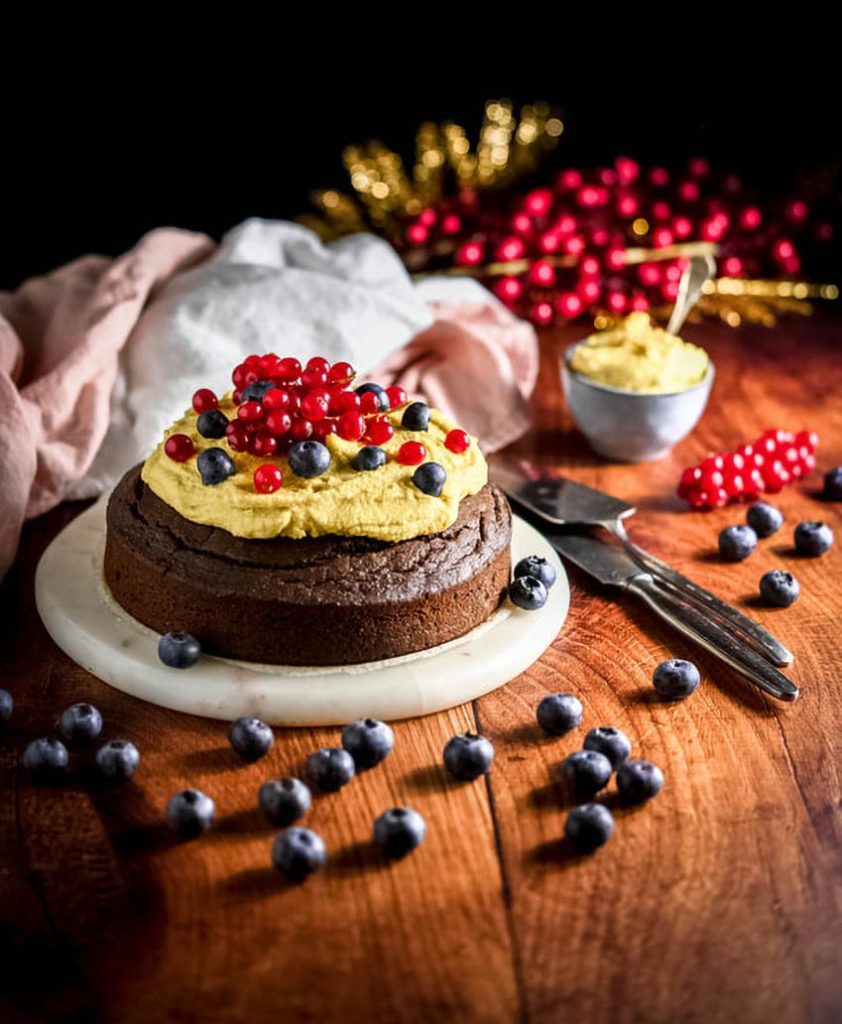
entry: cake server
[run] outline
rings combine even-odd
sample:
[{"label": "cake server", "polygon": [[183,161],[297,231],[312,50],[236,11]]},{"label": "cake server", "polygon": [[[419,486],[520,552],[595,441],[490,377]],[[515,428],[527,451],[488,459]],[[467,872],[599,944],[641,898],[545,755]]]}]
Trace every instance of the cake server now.
[{"label": "cake server", "polygon": [[793,660],[793,654],[765,629],[732,606],[684,576],[634,543],[628,534],[623,521],[636,511],[635,507],[601,491],[565,478],[546,477],[530,480],[522,471],[498,459],[490,465],[491,480],[506,492],[509,497],[544,520],[556,526],[586,526],[603,528],[617,538],[633,560],[672,592],[701,609],[723,627],[735,632],[744,643],[776,665],[789,665]]},{"label": "cake server", "polygon": [[544,534],[560,554],[603,584],[620,587],[638,596],[660,617],[724,662],[742,676],[775,698],[789,702],[796,700],[800,691],[791,681],[752,649],[747,647],[727,629],[722,627],[675,593],[658,585],[652,574],[644,570],[615,543],[602,541],[591,535],[552,531]]}]

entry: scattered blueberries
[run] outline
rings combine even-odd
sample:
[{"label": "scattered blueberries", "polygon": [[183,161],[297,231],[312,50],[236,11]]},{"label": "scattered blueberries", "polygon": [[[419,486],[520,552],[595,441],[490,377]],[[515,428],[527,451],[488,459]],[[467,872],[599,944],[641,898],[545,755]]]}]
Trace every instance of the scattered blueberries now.
[{"label": "scattered blueberries", "polygon": [[445,746],[443,755],[445,767],[451,776],[462,781],[471,781],[488,772],[493,761],[495,753],[493,745],[487,738],[471,732],[458,734],[450,739]]},{"label": "scattered blueberries", "polygon": [[103,726],[102,716],[98,709],[88,703],[75,703],[67,708],[62,714],[59,721],[59,730],[66,741],[71,744],[77,744],[90,742],[100,734]]},{"label": "scattered blueberries", "polygon": [[266,755],[274,744],[274,735],[271,727],[256,717],[244,716],[233,721],[230,729],[229,738],[232,748],[244,759],[248,761],[255,761]]},{"label": "scattered blueberries", "polygon": [[196,838],[208,830],[214,821],[216,810],[214,800],[199,790],[190,788],[176,793],[169,800],[166,813],[170,827],[180,836],[185,839]]},{"label": "scattered blueberries", "polygon": [[837,466],[827,471],[824,476],[824,488],[823,495],[827,500],[838,501],[842,500],[842,466]]},{"label": "scattered blueberries", "polygon": [[98,748],[95,758],[96,765],[104,779],[110,783],[118,783],[128,780],[136,772],[140,759],[139,749],[131,741],[120,739],[115,739],[107,742]]},{"label": "scattered blueberries", "polygon": [[197,466],[204,485],[218,485],[236,473],[233,461],[223,449],[215,447],[202,450],[197,457]]},{"label": "scattered blueberries", "polygon": [[69,755],[66,745],[59,740],[52,738],[39,738],[30,742],[25,749],[23,757],[23,764],[37,779],[46,780],[57,779],[67,771],[69,760]]},{"label": "scattered blueberries", "polygon": [[747,523],[754,531],[758,538],[767,538],[779,530],[783,523],[783,516],[777,508],[765,502],[759,502],[750,506],[747,513]]},{"label": "scattered blueberries", "polygon": [[560,736],[570,731],[581,723],[583,712],[582,704],[574,695],[563,693],[555,693],[545,696],[540,702],[537,709],[537,719],[540,726],[546,733],[552,736]]},{"label": "scattered blueberries", "polygon": [[416,468],[412,476],[412,483],[425,494],[435,497],[441,496],[447,477],[444,467],[435,462],[428,462],[420,465]]},{"label": "scattered blueberries", "polygon": [[258,795],[258,802],[261,809],[272,823],[285,828],[298,820],[310,809],[312,798],[309,788],[297,778],[283,778],[264,782],[260,787]]},{"label": "scattered blueberries", "polygon": [[513,604],[524,610],[536,610],[541,608],[546,602],[548,595],[545,585],[538,579],[532,576],[526,575],[517,577],[509,584],[508,595]]},{"label": "scattered blueberries", "polygon": [[623,801],[630,804],[638,804],[643,803],[657,795],[663,786],[664,779],[662,771],[655,765],[648,761],[640,759],[631,759],[622,764],[617,770],[617,788]]},{"label": "scattered blueberries", "polygon": [[380,411],[389,411],[390,403],[385,388],[378,384],[374,383],[366,383],[356,388],[355,391],[358,395],[362,395],[366,393],[374,393],[377,397]]},{"label": "scattered blueberries", "polygon": [[614,727],[602,726],[590,730],[586,735],[583,746],[586,751],[595,751],[604,755],[609,761],[615,770],[629,757],[632,747],[631,742],[624,732]]},{"label": "scattered blueberries", "polygon": [[158,650],[159,659],[166,665],[173,668],[184,669],[192,667],[197,661],[201,653],[201,648],[199,643],[191,634],[178,632],[174,633],[170,632],[164,635],[159,639]]},{"label": "scattered blueberries", "polygon": [[736,562],[744,560],[755,550],[757,543],[757,534],[750,526],[739,524],[726,527],[720,532],[718,540],[719,553],[727,560]]},{"label": "scattered blueberries", "polygon": [[319,441],[311,440],[295,442],[290,448],[287,457],[291,470],[298,476],[305,478],[311,478],[319,476],[326,472],[331,463],[331,457],[328,448]]},{"label": "scattered blueberries", "polygon": [[805,521],[797,525],[794,532],[794,542],[797,552],[803,556],[810,557],[818,557],[825,553],[832,545],[834,541],[834,536],[830,527],[825,522]]},{"label": "scattered blueberries", "polygon": [[394,735],[392,729],[385,723],[372,718],[368,718],[346,725],[342,731],[342,747],[351,754],[358,770],[370,769],[385,759],[394,748]]},{"label": "scattered blueberries", "polygon": [[306,767],[308,777],[321,792],[335,792],[349,783],[354,776],[356,771],[353,757],[347,750],[340,748],[324,748],[308,756]]},{"label": "scattered blueberries", "polygon": [[419,402],[412,402],[407,407],[402,415],[401,426],[405,429],[415,431],[424,431],[428,429],[430,418],[430,409],[425,403]]},{"label": "scattered blueberries", "polygon": [[515,565],[513,573],[514,578],[528,576],[539,580],[548,591],[556,581],[556,571],[553,567],[545,558],[535,555],[531,555],[522,559]]},{"label": "scattered blueberries", "polygon": [[672,700],[684,699],[693,693],[700,684],[700,674],[698,668],[691,662],[680,659],[670,659],[658,665],[653,673],[653,685],[660,696],[665,699]]},{"label": "scattered blueberries", "polygon": [[254,401],[261,402],[267,392],[275,387],[274,381],[269,380],[261,380],[252,383],[242,390],[240,398],[242,403],[249,401]]},{"label": "scattered blueberries", "polygon": [[200,435],[209,439],[220,439],[225,437],[228,424],[228,420],[224,413],[218,410],[207,411],[200,414],[197,419],[197,429]]},{"label": "scattered blueberries", "polygon": [[286,874],[290,881],[300,883],[325,864],[326,858],[325,844],[319,835],[308,829],[294,826],[279,834],[274,841],[272,848],[272,862],[276,868]]},{"label": "scattered blueberries", "polygon": [[800,592],[800,586],[797,580],[791,573],[781,570],[773,570],[764,574],[761,578],[759,586],[760,594],[763,600],[770,605],[783,608],[791,605],[798,599]]},{"label": "scattered blueberries", "polygon": [[382,848],[389,860],[402,858],[419,846],[424,838],[426,830],[426,820],[416,811],[407,807],[394,807],[387,810],[376,819],[374,825],[374,839]]},{"label": "scattered blueberries", "polygon": [[571,810],[565,822],[564,833],[576,852],[582,854],[590,853],[602,846],[610,839],[614,831],[614,819],[609,810],[601,804],[590,803],[582,805]]},{"label": "scattered blueberries", "polygon": [[6,689],[0,689],[0,724],[7,722],[11,717],[14,707],[14,701],[12,696]]},{"label": "scattered blueberries", "polygon": [[560,768],[561,776],[567,786],[577,798],[588,799],[607,784],[612,773],[612,764],[605,754],[594,750],[582,750],[570,754],[561,763]]},{"label": "scattered blueberries", "polygon": [[380,447],[373,445],[366,445],[360,449],[356,455],[351,461],[350,465],[356,471],[372,471],[378,469],[386,463],[387,459],[385,451]]}]

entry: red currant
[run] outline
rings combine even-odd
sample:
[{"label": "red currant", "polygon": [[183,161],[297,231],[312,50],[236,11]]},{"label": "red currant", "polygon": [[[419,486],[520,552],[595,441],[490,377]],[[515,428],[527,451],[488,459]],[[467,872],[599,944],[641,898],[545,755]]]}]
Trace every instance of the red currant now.
[{"label": "red currant", "polygon": [[244,424],[237,421],[230,422],[226,428],[226,435],[229,446],[233,451],[246,451],[248,447],[249,433]]},{"label": "red currant", "polygon": [[360,396],[352,391],[338,391],[333,394],[331,404],[331,410],[337,414],[340,414],[359,410],[361,406]]},{"label": "red currant", "polygon": [[306,370],[321,373],[327,374],[330,368],[330,364],[329,361],[322,357],[315,356],[309,359],[306,365]]},{"label": "red currant", "polygon": [[395,409],[407,403],[407,394],[404,388],[398,385],[393,385],[386,388],[386,394],[388,398],[390,409]]},{"label": "red currant", "polygon": [[313,425],[311,421],[298,417],[293,419],[290,431],[290,435],[294,441],[301,441],[309,439],[313,433]]},{"label": "red currant", "polygon": [[278,410],[270,413],[266,418],[266,426],[269,432],[277,437],[287,435],[290,431],[292,420],[288,412]]},{"label": "red currant", "polygon": [[277,450],[277,442],[274,436],[266,430],[261,430],[256,432],[249,440],[249,451],[253,454],[264,457],[274,455]]},{"label": "red currant", "polygon": [[279,489],[282,485],[282,475],[281,471],[277,465],[270,463],[263,463],[255,471],[253,477],[254,488],[259,493],[266,494],[273,493]]},{"label": "red currant", "polygon": [[238,389],[234,389],[232,396],[232,400],[235,405],[239,405],[241,402],[241,391]]},{"label": "red currant", "polygon": [[417,465],[423,462],[427,455],[425,446],[419,442],[415,441],[409,441],[402,444],[399,449],[397,455],[397,461],[405,465]]},{"label": "red currant", "polygon": [[275,353],[270,353],[260,357],[259,363],[260,369],[264,379],[269,379],[275,377],[279,371],[280,367],[280,359]]},{"label": "red currant", "polygon": [[375,414],[381,411],[379,401],[377,395],[373,392],[366,392],[359,396],[360,400],[360,407],[362,412],[367,415]]},{"label": "red currant", "polygon": [[324,441],[326,437],[337,432],[337,421],[330,419],[323,419],[313,423],[313,432],[312,436],[317,440]]},{"label": "red currant", "polygon": [[278,410],[289,410],[291,404],[290,395],[285,389],[279,388],[272,388],[265,393],[262,399],[262,403],[264,410],[270,412]]},{"label": "red currant", "polygon": [[280,360],[278,366],[278,371],[275,375],[280,381],[291,383],[297,381],[301,374],[302,370],[300,362],[296,359],[288,357]]},{"label": "red currant", "polygon": [[350,411],[342,414],[339,419],[338,423],[337,432],[339,437],[345,440],[352,441],[359,441],[362,437],[365,431],[366,423],[363,417],[359,412]]},{"label": "red currant", "polygon": [[366,443],[374,445],[381,445],[391,440],[394,434],[394,429],[391,423],[385,417],[376,417],[368,423],[364,438]]},{"label": "red currant", "polygon": [[325,388],[316,388],[303,396],[301,400],[301,411],[304,416],[312,421],[324,419],[327,415],[329,410],[330,394]]},{"label": "red currant", "polygon": [[349,384],[354,378],[356,374],[353,366],[347,362],[337,362],[331,366],[328,372],[328,382],[332,384]]},{"label": "red currant", "polygon": [[301,374],[301,382],[303,387],[308,390],[324,387],[327,383],[327,373],[323,371],[309,369],[305,369]]},{"label": "red currant", "polygon": [[174,434],[166,439],[164,446],[165,452],[169,458],[177,462],[184,462],[190,458],[195,452],[195,446],[193,441],[188,435],[182,434]]},{"label": "red currant", "polygon": [[244,365],[247,367],[252,367],[256,369],[260,367],[261,357],[256,354],[250,354],[244,361]]},{"label": "red currant", "polygon": [[235,387],[236,388],[241,390],[246,386],[246,382],[245,378],[246,368],[242,363],[236,367],[232,373],[232,381]]},{"label": "red currant", "polygon": [[263,411],[262,404],[257,401],[250,400],[245,402],[239,406],[237,413],[238,418],[248,423],[255,423],[260,421],[263,416]]},{"label": "red currant", "polygon": [[214,392],[206,388],[200,388],[194,394],[192,400],[192,406],[195,412],[199,414],[208,411],[212,411],[218,409],[218,399]]},{"label": "red currant", "polygon": [[466,451],[470,445],[470,436],[463,430],[457,428],[449,431],[445,438],[444,444],[447,449],[453,453],[460,454]]}]

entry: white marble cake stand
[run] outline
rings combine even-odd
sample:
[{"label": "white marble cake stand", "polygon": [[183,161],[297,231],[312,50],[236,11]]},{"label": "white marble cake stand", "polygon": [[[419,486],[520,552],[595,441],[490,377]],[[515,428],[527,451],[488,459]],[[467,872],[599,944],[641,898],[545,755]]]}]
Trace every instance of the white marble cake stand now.
[{"label": "white marble cake stand", "polygon": [[205,656],[192,669],[181,671],[165,667],[157,657],[158,634],[131,617],[113,600],[102,578],[102,564],[105,530],[105,502],[104,498],[73,521],[49,546],[38,565],[35,584],[38,611],[53,640],[79,665],[116,688],[138,698],[178,711],[225,720],[252,713],[275,725],[336,725],[367,716],[388,720],[415,717],[452,707],[480,696],[509,681],[536,661],[557,635],[568,613],[570,594],[566,574],[555,552],[537,531],[521,519],[514,518],[512,552],[513,562],[528,554],[541,554],[555,567],[558,579],[543,610],[528,612],[508,606],[465,637],[419,654],[369,664],[335,668],[304,668],[257,664]]}]

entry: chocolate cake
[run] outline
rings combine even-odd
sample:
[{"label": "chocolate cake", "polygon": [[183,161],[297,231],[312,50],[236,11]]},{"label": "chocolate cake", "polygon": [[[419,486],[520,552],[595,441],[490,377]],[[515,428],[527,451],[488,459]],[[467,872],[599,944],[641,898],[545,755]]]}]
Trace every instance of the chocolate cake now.
[{"label": "chocolate cake", "polygon": [[159,632],[182,631],[196,635],[206,652],[252,661],[292,665],[342,665],[385,659],[431,648],[464,635],[496,611],[504,595],[510,574],[511,514],[504,495],[489,485],[462,500],[455,523],[439,533],[391,543],[360,536],[254,539],[236,537],[222,529],[192,522],[163,501],[143,482],[139,465],[126,474],[109,499],[104,570],[107,584],[119,604],[136,619]]}]

